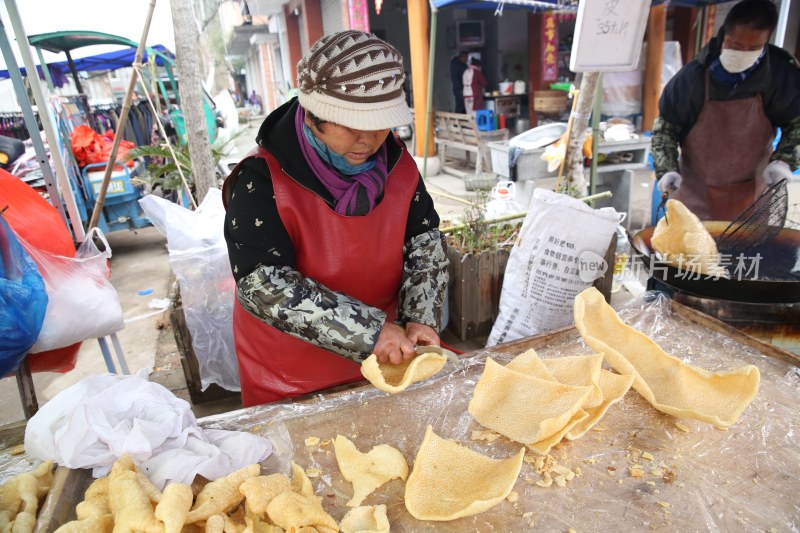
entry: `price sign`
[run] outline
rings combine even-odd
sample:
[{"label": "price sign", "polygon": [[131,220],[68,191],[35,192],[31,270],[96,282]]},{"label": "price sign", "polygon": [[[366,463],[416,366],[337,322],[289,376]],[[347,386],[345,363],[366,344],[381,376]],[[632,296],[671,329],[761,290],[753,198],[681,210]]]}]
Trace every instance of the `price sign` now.
[{"label": "price sign", "polygon": [[610,72],[634,70],[638,64],[643,39],[650,7],[650,0],[583,0],[579,5],[570,63],[570,69],[574,72]]}]

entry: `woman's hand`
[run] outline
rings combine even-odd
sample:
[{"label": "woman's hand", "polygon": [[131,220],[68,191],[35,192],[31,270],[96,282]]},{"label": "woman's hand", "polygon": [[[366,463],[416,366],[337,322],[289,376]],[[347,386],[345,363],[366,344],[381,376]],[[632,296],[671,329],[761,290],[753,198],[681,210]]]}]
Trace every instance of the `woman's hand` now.
[{"label": "woman's hand", "polygon": [[435,330],[431,327],[423,324],[412,322],[407,322],[405,329],[405,333],[410,342],[411,342],[415,345],[431,345],[440,346],[440,339]]},{"label": "woman's hand", "polygon": [[414,343],[406,335],[406,331],[400,326],[391,322],[386,322],[381,330],[373,351],[376,356],[379,363],[384,364],[388,363],[399,364],[403,361],[413,358],[415,354]]}]

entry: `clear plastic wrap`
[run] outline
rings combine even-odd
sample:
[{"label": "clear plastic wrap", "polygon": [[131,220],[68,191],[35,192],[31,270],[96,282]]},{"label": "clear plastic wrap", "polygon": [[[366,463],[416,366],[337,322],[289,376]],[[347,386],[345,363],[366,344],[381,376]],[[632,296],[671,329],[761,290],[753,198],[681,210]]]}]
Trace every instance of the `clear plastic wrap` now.
[{"label": "clear plastic wrap", "polygon": [[[665,350],[711,372],[754,363],[762,373],[759,393],[735,425],[725,432],[697,421],[674,418],[654,410],[634,389],[610,409],[597,427],[578,440],[558,446],[550,454],[559,464],[580,473],[564,487],[541,488],[534,483],[542,478],[531,463],[525,462],[514,489],[520,496],[515,503],[504,501],[485,513],[448,522],[422,522],[408,515],[403,503],[404,481],[394,480],[376,490],[364,504],[387,504],[393,531],[519,531],[533,528],[556,531],[663,530],[688,531],[796,531],[800,526],[796,492],[800,486],[800,444],[796,439],[799,428],[800,371],[789,360],[773,357],[750,346],[744,337],[691,319],[692,313],[670,313],[670,301],[648,292],[620,309],[621,318],[654,338]],[[251,408],[201,420],[201,426],[229,429],[246,429],[275,439],[276,432],[288,431],[294,450],[292,459],[304,468],[317,467],[322,475],[311,480],[327,511],[341,520],[353,488],[339,473],[332,444],[326,442],[339,434],[350,437],[362,452],[384,442],[399,449],[411,465],[428,423],[438,434],[492,457],[509,457],[521,446],[502,438],[492,443],[470,440],[471,430],[482,429],[467,412],[467,405],[488,356],[504,364],[531,346],[544,358],[590,353],[577,332],[571,328],[473,353],[456,364],[449,363],[440,374],[397,395],[387,395],[367,385],[296,402]],[[288,453],[277,453],[264,464],[266,470],[288,472]],[[628,469],[638,463],[644,470],[644,477],[632,477]],[[305,438],[313,436],[323,439],[321,445],[305,446]]]},{"label": "clear plastic wrap", "polygon": [[[365,505],[387,504],[392,532],[445,531],[520,531],[533,529],[551,531],[768,531],[797,531],[800,526],[796,492],[800,486],[800,444],[796,439],[800,423],[800,374],[796,359],[770,348],[758,349],[755,342],[720,325],[708,324],[699,314],[681,306],[670,312],[670,300],[648,292],[619,309],[622,319],[654,338],[665,350],[711,372],[754,363],[761,371],[760,392],[735,425],[725,432],[698,421],[674,418],[656,411],[632,389],[619,403],[613,405],[597,427],[578,440],[560,445],[550,453],[555,462],[580,473],[563,488],[536,486],[541,477],[532,463],[525,462],[514,489],[520,497],[515,503],[503,501],[486,512],[450,522],[422,522],[408,515],[403,503],[404,481],[392,480],[367,497]],[[505,364],[524,349],[533,348],[544,358],[590,353],[573,327],[550,333],[477,352],[448,365],[437,376],[396,395],[387,395],[368,385],[308,397],[300,401],[249,408],[199,420],[201,427],[246,430],[272,439],[275,453],[263,463],[264,472],[289,472],[289,461],[321,470],[321,475],[310,479],[326,510],[339,521],[346,512],[353,487],[341,477],[330,440],[339,434],[349,437],[364,453],[377,444],[389,444],[401,450],[411,467],[428,423],[439,435],[492,457],[505,458],[518,451],[520,445],[501,438],[492,443],[470,440],[471,431],[480,428],[466,410],[487,356]],[[0,465],[15,470],[26,464],[25,455],[8,458],[0,452]],[[629,467],[640,464],[645,477],[631,477]],[[63,493],[74,509],[81,494]],[[319,445],[306,446],[305,438],[320,437]]]},{"label": "clear plastic wrap", "polygon": [[156,227],[167,237],[171,266],[180,284],[182,304],[187,326],[192,338],[192,346],[199,363],[202,391],[214,382],[226,390],[240,391],[238,368],[233,336],[233,308],[235,300],[235,282],[232,275],[223,233],[225,213],[220,189],[210,189],[196,212],[152,195],[147,196],[139,201],[144,211]]}]

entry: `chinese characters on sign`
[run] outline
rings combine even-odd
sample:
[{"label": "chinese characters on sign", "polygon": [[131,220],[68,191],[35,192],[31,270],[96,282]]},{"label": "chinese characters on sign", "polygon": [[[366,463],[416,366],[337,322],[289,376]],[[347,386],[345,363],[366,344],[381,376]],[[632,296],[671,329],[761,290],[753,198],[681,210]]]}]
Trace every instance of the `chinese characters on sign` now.
[{"label": "chinese characters on sign", "polygon": [[618,9],[619,0],[606,0],[604,7],[600,16],[597,20],[596,35],[608,35],[606,34],[625,36],[630,26],[630,21],[619,16]]},{"label": "chinese characters on sign", "polygon": [[544,13],[543,18],[542,45],[543,81],[557,81],[558,75],[558,32],[556,15],[552,13]]},{"label": "chinese characters on sign", "polygon": [[512,308],[511,318],[500,333],[497,342],[504,342],[518,317],[535,331],[546,331],[565,325],[556,321],[566,313],[571,316],[574,297],[590,284],[581,281],[579,274],[579,254],[574,243],[554,236],[546,238],[537,238],[533,245],[530,258],[525,266],[524,277],[520,288],[523,292],[526,308]]},{"label": "chinese characters on sign", "polygon": [[368,13],[368,0],[348,0],[349,13],[350,17],[350,29],[357,30],[370,33]]}]

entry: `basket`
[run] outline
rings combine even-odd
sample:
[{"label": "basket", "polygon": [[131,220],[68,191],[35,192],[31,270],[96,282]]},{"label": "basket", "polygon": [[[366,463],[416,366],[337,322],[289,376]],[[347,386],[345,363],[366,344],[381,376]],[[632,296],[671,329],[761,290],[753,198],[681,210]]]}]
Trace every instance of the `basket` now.
[{"label": "basket", "polygon": [[484,173],[470,174],[465,174],[463,179],[467,191],[485,190],[489,190],[497,184],[497,176],[493,173],[482,172]]},{"label": "basket", "polygon": [[556,90],[544,90],[542,91],[535,91],[533,105],[534,111],[546,114],[559,114],[564,112],[567,108],[567,95],[565,92]]}]

